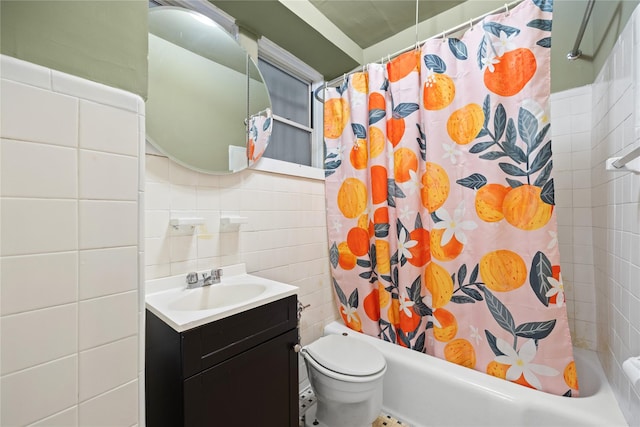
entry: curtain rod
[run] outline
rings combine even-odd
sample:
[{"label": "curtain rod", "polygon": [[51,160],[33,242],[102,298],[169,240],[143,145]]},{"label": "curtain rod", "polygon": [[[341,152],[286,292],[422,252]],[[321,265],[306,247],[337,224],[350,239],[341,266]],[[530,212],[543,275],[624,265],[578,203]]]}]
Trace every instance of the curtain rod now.
[{"label": "curtain rod", "polygon": [[[475,18],[451,28],[443,32],[416,43],[415,45],[407,47],[391,55],[388,55],[389,60],[394,58],[417,47],[429,40],[441,37],[446,37],[451,34],[461,31],[468,26],[471,27],[488,16],[504,11],[507,11],[512,8],[523,2],[525,0],[515,0],[510,3],[506,3],[502,6]],[[347,78],[345,77],[361,70],[363,66],[360,65],[349,72],[326,83],[325,86],[332,86]],[[384,60],[380,63],[384,64]]]},{"label": "curtain rod", "polygon": [[575,60],[579,58],[582,54],[582,52],[579,48],[588,22],[595,2],[595,0],[589,0],[583,18],[573,49],[567,54],[567,60]]}]

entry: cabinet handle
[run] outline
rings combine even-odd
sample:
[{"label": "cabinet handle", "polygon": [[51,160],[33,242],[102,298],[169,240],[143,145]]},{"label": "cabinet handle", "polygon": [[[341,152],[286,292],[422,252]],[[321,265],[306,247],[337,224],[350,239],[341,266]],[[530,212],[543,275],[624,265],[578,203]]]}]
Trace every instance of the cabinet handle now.
[{"label": "cabinet handle", "polygon": [[295,344],[292,348],[295,353],[299,353],[301,351],[302,347],[300,344]]}]

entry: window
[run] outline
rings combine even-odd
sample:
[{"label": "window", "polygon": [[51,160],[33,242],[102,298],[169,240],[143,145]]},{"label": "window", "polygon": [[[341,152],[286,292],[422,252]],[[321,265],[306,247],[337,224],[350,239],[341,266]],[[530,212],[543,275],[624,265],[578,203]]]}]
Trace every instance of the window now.
[{"label": "window", "polygon": [[322,168],[322,104],[315,100],[313,96],[313,91],[322,84],[323,77],[314,70],[292,55],[263,37],[258,43],[259,51],[258,66],[267,85],[271,100],[273,116],[273,129],[269,144],[263,156],[269,158],[308,166]]},{"label": "window", "polygon": [[264,154],[265,157],[311,166],[311,143],[313,129],[311,125],[311,94],[310,84],[295,77],[264,60],[259,58],[258,66],[264,78],[270,95],[273,114],[273,128],[270,142]]}]

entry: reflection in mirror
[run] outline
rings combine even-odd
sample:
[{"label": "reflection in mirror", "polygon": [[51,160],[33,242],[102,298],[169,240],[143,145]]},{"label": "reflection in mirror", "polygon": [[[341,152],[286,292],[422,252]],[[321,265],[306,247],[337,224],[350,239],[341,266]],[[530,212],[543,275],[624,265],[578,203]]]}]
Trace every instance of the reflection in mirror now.
[{"label": "reflection in mirror", "polygon": [[267,147],[271,134],[272,127],[271,106],[269,94],[259,69],[253,61],[248,61],[249,93],[249,100],[248,105],[249,115],[248,134],[247,155],[248,161],[250,166],[257,162],[264,153]]},{"label": "reflection in mirror", "polygon": [[269,95],[261,75],[250,57],[224,29],[207,17],[196,12],[176,7],[158,7],[149,10],[149,84],[146,108],[146,122],[147,140],[165,155],[186,167],[206,173],[228,173],[242,170],[259,158],[267,145],[271,131],[271,109]]}]

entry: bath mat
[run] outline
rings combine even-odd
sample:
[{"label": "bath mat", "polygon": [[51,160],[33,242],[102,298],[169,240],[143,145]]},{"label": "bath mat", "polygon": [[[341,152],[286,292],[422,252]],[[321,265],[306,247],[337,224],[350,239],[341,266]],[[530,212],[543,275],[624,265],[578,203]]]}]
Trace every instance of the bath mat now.
[{"label": "bath mat", "polygon": [[376,419],[372,425],[372,427],[383,427],[396,426],[411,427],[407,424],[397,420],[390,416],[386,415],[383,414]]}]

